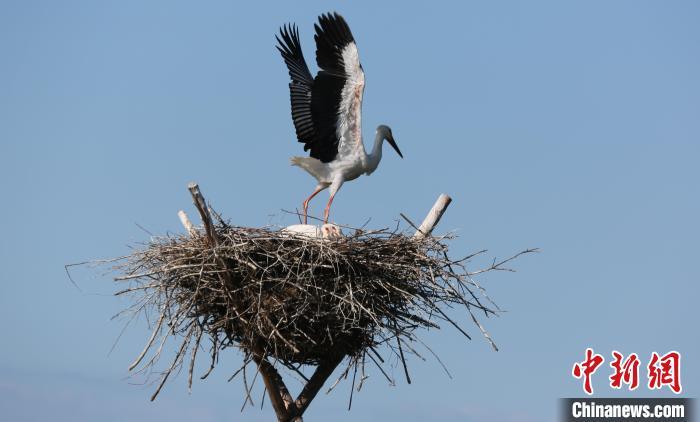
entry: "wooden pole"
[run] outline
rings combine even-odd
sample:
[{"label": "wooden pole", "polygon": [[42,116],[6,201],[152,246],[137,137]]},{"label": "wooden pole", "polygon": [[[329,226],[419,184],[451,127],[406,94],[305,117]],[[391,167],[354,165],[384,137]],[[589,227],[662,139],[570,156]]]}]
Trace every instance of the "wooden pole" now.
[{"label": "wooden pole", "polygon": [[186,230],[187,232],[190,236],[194,236],[196,233],[196,231],[187,214],[182,210],[178,211],[178,216],[183,226]]},{"label": "wooden pole", "polygon": [[328,356],[324,361],[319,364],[314,373],[302,390],[295,402],[295,406],[297,411],[297,420],[302,421],[301,416],[305,412],[309,405],[323,385],[337,367],[345,357],[345,353],[336,353],[338,354]]},{"label": "wooden pole", "polygon": [[293,413],[296,409],[289,393],[279,373],[272,364],[267,361],[264,357],[260,356],[253,352],[253,359],[257,365],[261,376],[267,390],[270,401],[275,412],[279,422],[289,422],[293,417]]},{"label": "wooden pole", "polygon": [[446,209],[448,207],[452,200],[447,194],[441,194],[414,235],[414,238],[419,239],[425,237],[430,236],[433,230],[440,220]]},{"label": "wooden pole", "polygon": [[190,182],[188,185],[188,189],[190,192],[194,203],[199,213],[205,228],[205,232],[212,248],[218,245],[218,239],[217,239],[214,227],[208,207],[204,198],[200,191],[198,184],[194,182]]}]

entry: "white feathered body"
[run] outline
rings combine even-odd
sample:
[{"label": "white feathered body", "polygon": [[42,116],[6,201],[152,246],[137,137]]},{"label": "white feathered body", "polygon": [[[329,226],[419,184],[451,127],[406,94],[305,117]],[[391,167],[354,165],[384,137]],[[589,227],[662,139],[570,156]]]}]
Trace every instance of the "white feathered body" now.
[{"label": "white feathered body", "polygon": [[314,157],[302,157],[296,156],[291,158],[291,163],[305,170],[315,178],[321,184],[328,186],[332,185],[339,177],[343,181],[348,181],[356,179],[364,173],[370,174],[376,167],[370,169],[370,158],[366,152],[362,141],[361,122],[361,107],[365,82],[364,73],[360,66],[358,51],[355,43],[351,43],[344,48],[342,54],[345,67],[345,73],[348,78],[342,92],[340,110],[344,111],[339,118],[337,134],[339,140],[338,153],[334,161],[324,163]]}]

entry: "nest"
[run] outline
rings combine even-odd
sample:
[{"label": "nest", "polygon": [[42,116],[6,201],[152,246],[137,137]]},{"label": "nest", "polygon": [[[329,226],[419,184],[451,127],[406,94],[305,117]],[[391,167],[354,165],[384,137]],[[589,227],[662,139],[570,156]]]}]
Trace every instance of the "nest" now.
[{"label": "nest", "polygon": [[[117,295],[134,295],[133,309],[155,315],[152,335],[145,348],[132,367],[152,365],[160,355],[162,346],[156,347],[158,338],[178,337],[182,341],[173,362],[165,372],[155,397],[170,373],[182,365],[190,356],[189,369],[190,386],[197,352],[210,343],[211,369],[203,377],[213,369],[221,351],[230,347],[240,348],[245,356],[243,368],[257,355],[298,373],[301,365],[317,365],[330,355],[350,357],[347,369],[361,365],[363,375],[365,362],[374,362],[385,376],[386,351],[398,357],[408,375],[405,354],[418,354],[416,329],[437,328],[444,323],[450,323],[468,338],[467,332],[445,312],[449,308],[461,308],[496,348],[476,317],[477,312],[487,317],[498,310],[471,276],[477,273],[501,269],[512,257],[475,272],[468,272],[464,264],[475,254],[455,260],[449,258],[446,238],[423,237],[417,238],[395,231],[355,231],[350,235],[333,240],[313,238],[277,230],[231,226],[221,221],[213,227],[219,242],[212,246],[203,231],[189,236],[171,236],[155,238],[143,248],[126,257],[118,268],[122,275],[116,279],[129,284]],[[150,350],[152,358],[142,361]]]}]

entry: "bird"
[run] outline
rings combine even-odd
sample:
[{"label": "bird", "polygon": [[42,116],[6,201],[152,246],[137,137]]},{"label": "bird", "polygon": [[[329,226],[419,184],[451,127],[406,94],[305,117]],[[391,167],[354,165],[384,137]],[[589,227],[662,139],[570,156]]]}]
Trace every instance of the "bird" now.
[{"label": "bird", "polygon": [[339,226],[331,224],[325,224],[320,227],[306,224],[295,224],[286,227],[281,231],[284,233],[293,233],[296,235],[304,237],[315,238],[330,239],[330,240],[342,238],[343,234],[342,230]]},{"label": "bird", "polygon": [[281,27],[276,46],[286,64],[291,81],[289,85],[292,118],[298,142],[304,143],[304,151],[309,151],[309,157],[295,156],[290,159],[292,165],[300,167],[316,179],[318,183],[313,192],[303,202],[304,224],[307,224],[309,200],[325,189],[329,188],[329,199],[324,211],[324,224],[328,223],[330,208],[336,194],[344,182],[353,180],[364,174],[370,175],[377,169],[382,157],[382,146],[385,139],[402,159],[403,157],[389,126],[382,124],[377,127],[372,150],[367,154],[362,138],[361,123],[361,109],[365,83],[365,77],[354,38],[346,21],[338,12],[322,14],[315,25],[316,61],[319,68],[317,75],[313,79],[303,55],[297,25],[288,23]]}]

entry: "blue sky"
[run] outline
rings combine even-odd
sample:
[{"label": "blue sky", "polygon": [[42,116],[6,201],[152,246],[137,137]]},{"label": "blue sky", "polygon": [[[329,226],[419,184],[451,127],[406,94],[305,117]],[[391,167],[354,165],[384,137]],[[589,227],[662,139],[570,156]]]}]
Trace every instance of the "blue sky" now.
[{"label": "blue sky", "polygon": [[[457,255],[488,248],[490,256],[502,257],[527,247],[541,247],[542,253],[516,261],[516,274],[491,274],[480,280],[506,313],[484,323],[502,350],[495,354],[478,334],[470,343],[450,327],[424,335],[455,376],[449,380],[435,361],[409,361],[413,384],[390,387],[376,371],[347,413],[348,385],[316,399],[306,416],[307,421],[336,420],[555,421],[558,397],[582,396],[581,382],[570,377],[571,366],[590,346],[609,360],[611,350],[640,354],[644,364],[651,352],[681,351],[684,396],[697,397],[700,354],[697,261],[700,232],[700,166],[700,5],[692,1],[374,2],[168,2],[6,1],[0,2],[0,175],[3,181],[0,256],[0,318],[5,322],[0,357],[0,410],[7,421],[179,420],[272,420],[271,408],[249,408],[241,415],[242,385],[225,382],[241,357],[232,351],[208,381],[196,383],[188,396],[183,375],[168,385],[155,403],[147,402],[153,387],[136,385],[125,370],[148,336],[143,321],[133,323],[110,353],[125,321],[109,319],[127,303],[114,297],[112,280],[97,269],[76,272],[80,292],[66,278],[63,264],[122,255],[150,236],[136,225],[158,234],[181,231],[176,213],[181,207],[193,213],[186,183],[196,179],[213,206],[238,225],[292,224],[294,220],[280,210],[296,208],[315,186],[311,177],[288,165],[288,157],[302,153],[290,122],[286,70],[274,47],[274,35],[281,23],[297,22],[307,58],[313,58],[312,26],[318,14],[335,9],[346,17],[355,35],[367,78],[363,118],[368,139],[377,124],[389,124],[406,159],[387,151],[377,173],[345,185],[334,202],[333,219],[348,225],[392,226],[402,212],[419,221],[441,191],[455,198],[439,228],[459,233],[451,248]],[[593,378],[597,396],[665,396],[667,391],[616,392],[606,386],[607,368]],[[312,212],[320,216],[326,193],[312,203]]]}]

